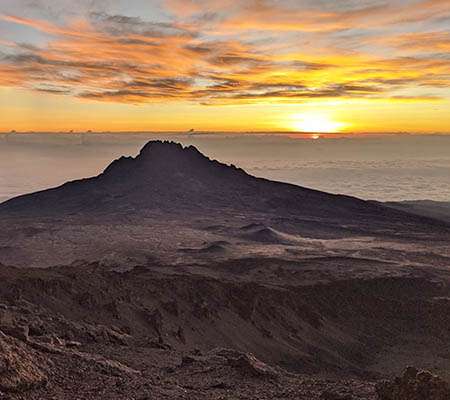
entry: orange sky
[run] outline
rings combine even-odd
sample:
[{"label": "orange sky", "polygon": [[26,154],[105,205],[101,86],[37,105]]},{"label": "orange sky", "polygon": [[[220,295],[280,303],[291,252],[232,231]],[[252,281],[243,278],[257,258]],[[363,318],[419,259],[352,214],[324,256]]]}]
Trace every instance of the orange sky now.
[{"label": "orange sky", "polygon": [[450,132],[450,0],[394,0],[384,3],[377,0],[343,1],[250,0],[245,2],[234,0],[96,1],[80,0],[75,7],[69,0],[13,1],[5,0],[0,4],[0,131],[133,130],[185,130],[189,129],[229,131]]}]

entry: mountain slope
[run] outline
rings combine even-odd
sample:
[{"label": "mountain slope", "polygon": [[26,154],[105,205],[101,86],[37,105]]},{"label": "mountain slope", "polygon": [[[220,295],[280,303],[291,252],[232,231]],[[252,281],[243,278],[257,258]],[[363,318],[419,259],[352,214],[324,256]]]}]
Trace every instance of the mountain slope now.
[{"label": "mountain slope", "polygon": [[383,205],[396,209],[404,211],[410,213],[424,216],[444,221],[450,224],[450,202],[444,202],[428,200],[418,200],[414,201],[387,202]]},{"label": "mountain slope", "polygon": [[172,142],[151,141],[144,146],[137,158],[123,157],[113,162],[97,177],[70,182],[56,188],[19,197],[0,204],[0,214],[31,215],[108,214],[114,213],[137,214],[150,210],[157,210],[166,213],[215,213],[227,210],[310,218],[324,220],[331,225],[341,225],[362,231],[389,230],[404,228],[406,232],[413,230],[441,229],[448,231],[449,225],[410,214],[348,196],[334,195],[289,184],[271,181],[251,176],[241,169],[211,160],[202,154],[193,146],[186,147]]}]

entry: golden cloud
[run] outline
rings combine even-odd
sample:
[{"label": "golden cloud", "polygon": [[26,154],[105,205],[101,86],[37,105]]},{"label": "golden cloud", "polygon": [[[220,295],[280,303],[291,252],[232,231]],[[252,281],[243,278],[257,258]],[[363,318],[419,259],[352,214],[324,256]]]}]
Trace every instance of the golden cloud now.
[{"label": "golden cloud", "polygon": [[[436,99],[439,95],[423,92],[424,88],[440,90],[450,88],[449,65],[449,32],[407,32],[408,24],[445,17],[449,12],[449,0],[425,0],[408,7],[404,3],[392,2],[385,6],[376,5],[358,9],[341,10],[294,7],[261,0],[245,2],[193,1],[168,0],[165,7],[174,15],[173,22],[152,22],[136,17],[96,13],[61,24],[15,16],[0,16],[3,21],[29,27],[48,35],[48,42],[39,47],[20,43],[0,42],[0,85],[21,87],[37,91],[99,101],[138,103],[158,101],[192,101],[204,104],[234,104],[242,102],[299,102],[317,98],[337,98]],[[405,33],[390,32],[392,24],[405,24]],[[371,31],[382,28],[387,32],[382,38]],[[359,48],[349,38],[358,36]],[[394,58],[388,49],[397,48]],[[358,30],[365,28],[363,36]]]}]

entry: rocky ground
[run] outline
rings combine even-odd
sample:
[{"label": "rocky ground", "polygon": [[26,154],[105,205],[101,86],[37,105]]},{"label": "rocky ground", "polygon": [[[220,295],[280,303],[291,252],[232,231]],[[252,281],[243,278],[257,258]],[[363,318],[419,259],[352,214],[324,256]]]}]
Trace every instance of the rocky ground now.
[{"label": "rocky ground", "polygon": [[450,360],[450,226],[446,222],[410,214],[374,203],[250,177],[242,170],[207,159],[196,150],[171,143],[150,142],[136,158],[122,158],[112,163],[102,175],[0,204],[0,399],[135,399],[212,399],[449,400]]},{"label": "rocky ground", "polygon": [[[279,260],[250,260],[224,261],[208,268],[221,275],[220,279],[189,267],[153,265],[123,270],[97,263],[46,269],[27,269],[2,266],[0,270],[0,295],[4,303],[0,305],[0,390],[4,399],[70,399],[96,399],[100,398],[121,399],[356,399],[447,399],[446,383],[428,375],[419,375],[419,384],[411,383],[411,370],[405,379],[383,384],[383,380],[400,373],[409,362],[448,377],[450,348],[447,340],[450,329],[450,291],[446,276],[396,273],[391,276],[349,280],[344,277],[311,284],[305,264]],[[424,393],[437,393],[435,397],[411,397],[414,390]],[[292,272],[300,268],[305,270],[305,280]]]}]

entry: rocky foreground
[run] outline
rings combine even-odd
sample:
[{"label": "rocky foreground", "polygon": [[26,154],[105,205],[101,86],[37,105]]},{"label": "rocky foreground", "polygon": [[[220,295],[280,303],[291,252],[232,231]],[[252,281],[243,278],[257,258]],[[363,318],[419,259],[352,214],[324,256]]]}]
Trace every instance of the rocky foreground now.
[{"label": "rocky foreground", "polygon": [[[253,290],[232,276],[225,282],[188,273],[160,272],[159,267],[135,268],[125,272],[97,265],[44,269],[19,269],[3,266],[0,271],[0,295],[4,302],[0,307],[0,390],[2,399],[149,399],[311,399],[449,400],[449,388],[446,382],[429,373],[408,369],[403,377],[395,379],[395,352],[407,351],[406,334],[426,347],[429,354],[420,360],[421,365],[430,365],[438,359],[437,351],[445,352],[450,323],[445,319],[450,305],[443,300],[436,300],[435,307],[427,302],[448,290],[419,280],[378,280],[362,282],[360,289],[343,282],[325,286],[301,286],[303,297],[295,289],[266,287],[256,284]],[[407,294],[411,289],[428,293],[408,304]],[[389,287],[399,294],[383,300],[382,295]],[[359,303],[363,291],[368,306],[363,314]],[[386,373],[372,364],[377,355]],[[328,306],[322,297],[326,293],[334,301]],[[416,329],[417,319],[428,317]],[[387,347],[392,354],[380,356]]]},{"label": "rocky foreground", "polygon": [[[345,399],[416,400],[449,400],[450,386],[444,381],[428,372],[408,368],[402,377],[389,381],[374,382],[357,379],[326,380],[287,372],[281,368],[269,366],[251,354],[218,347],[205,353],[198,349],[180,354],[162,342],[133,345],[131,336],[106,327],[81,325],[76,326],[91,338],[86,343],[65,339],[53,333],[46,327],[25,324],[30,320],[14,317],[15,312],[30,315],[34,308],[29,304],[23,302],[20,306],[1,305],[2,328],[7,334],[0,330],[0,395],[2,399],[72,399],[96,399],[100,398],[117,399],[309,399],[341,400]],[[56,317],[57,323],[72,325],[68,322]],[[74,332],[69,330],[65,336],[71,337]],[[34,323],[43,321],[36,317]]]}]

